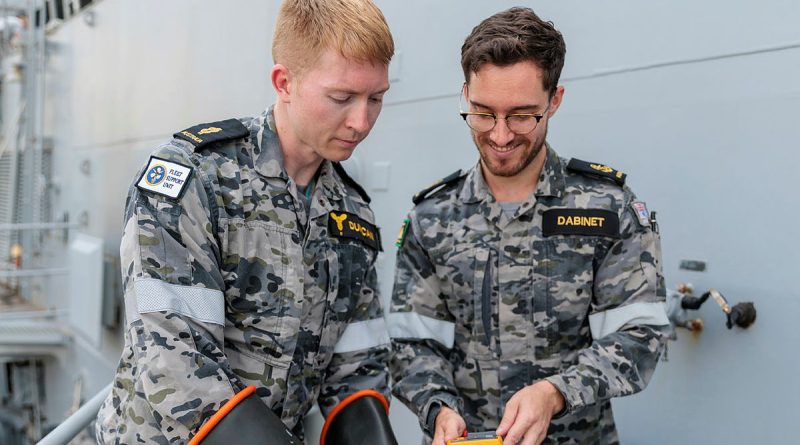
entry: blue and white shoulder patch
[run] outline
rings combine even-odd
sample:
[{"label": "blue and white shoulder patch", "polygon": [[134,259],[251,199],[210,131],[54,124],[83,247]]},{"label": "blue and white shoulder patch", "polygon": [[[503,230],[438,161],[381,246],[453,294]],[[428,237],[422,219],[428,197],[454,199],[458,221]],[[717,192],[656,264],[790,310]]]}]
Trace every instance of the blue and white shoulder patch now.
[{"label": "blue and white shoulder patch", "polygon": [[147,166],[136,185],[140,190],[161,195],[175,199],[179,199],[190,179],[193,172],[192,167],[153,156],[151,156]]}]

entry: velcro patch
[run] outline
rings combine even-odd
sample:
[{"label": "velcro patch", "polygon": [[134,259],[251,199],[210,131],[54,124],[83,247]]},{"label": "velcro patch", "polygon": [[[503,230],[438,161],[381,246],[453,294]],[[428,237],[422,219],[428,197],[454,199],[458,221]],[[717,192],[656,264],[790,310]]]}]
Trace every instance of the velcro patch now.
[{"label": "velcro patch", "polygon": [[619,238],[619,219],[617,214],[611,211],[599,209],[552,209],[543,212],[543,223],[542,227],[544,236],[561,235],[577,235],[602,236],[615,238]]},{"label": "velcro patch", "polygon": [[348,238],[357,240],[376,250],[382,250],[381,247],[379,231],[377,227],[361,218],[355,214],[347,212],[330,212],[329,215],[328,227],[331,234],[339,238]]},{"label": "velcro patch", "polygon": [[650,227],[650,216],[648,211],[644,202],[640,202],[636,201],[631,203],[631,205],[638,219],[639,224],[643,227]]},{"label": "velcro patch", "polygon": [[397,238],[395,242],[395,246],[399,248],[403,245],[408,229],[409,225],[411,221],[409,218],[404,219],[404,220]]},{"label": "velcro patch", "polygon": [[153,156],[151,156],[147,166],[136,185],[141,190],[154,193],[175,199],[179,199],[190,179],[193,172],[192,167],[166,160]]}]

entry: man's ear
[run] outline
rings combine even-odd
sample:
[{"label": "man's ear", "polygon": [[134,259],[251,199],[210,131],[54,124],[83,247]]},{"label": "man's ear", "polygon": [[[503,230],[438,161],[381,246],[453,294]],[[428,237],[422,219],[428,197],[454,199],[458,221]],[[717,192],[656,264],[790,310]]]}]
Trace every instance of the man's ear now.
[{"label": "man's ear", "polygon": [[556,91],[553,95],[550,100],[550,107],[548,111],[548,117],[552,117],[556,112],[560,106],[563,100],[564,92],[565,94],[565,89],[563,85],[558,85]]},{"label": "man's ear", "polygon": [[276,91],[278,100],[288,103],[291,97],[291,91],[294,85],[293,82],[292,74],[286,66],[281,64],[275,64],[271,71],[271,79],[273,87]]}]

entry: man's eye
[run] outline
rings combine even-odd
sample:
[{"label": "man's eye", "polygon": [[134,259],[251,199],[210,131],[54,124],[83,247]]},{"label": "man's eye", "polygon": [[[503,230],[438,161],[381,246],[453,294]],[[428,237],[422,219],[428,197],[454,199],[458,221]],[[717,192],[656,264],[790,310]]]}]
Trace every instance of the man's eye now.
[{"label": "man's eye", "polygon": [[335,102],[336,103],[343,104],[349,101],[351,97],[347,96],[330,96],[331,100]]},{"label": "man's eye", "polygon": [[381,96],[379,97],[371,97],[370,100],[371,102],[376,103],[382,103],[383,101],[383,97]]},{"label": "man's eye", "polygon": [[530,120],[534,117],[532,115],[522,114],[514,114],[506,116],[508,121],[525,122]]}]

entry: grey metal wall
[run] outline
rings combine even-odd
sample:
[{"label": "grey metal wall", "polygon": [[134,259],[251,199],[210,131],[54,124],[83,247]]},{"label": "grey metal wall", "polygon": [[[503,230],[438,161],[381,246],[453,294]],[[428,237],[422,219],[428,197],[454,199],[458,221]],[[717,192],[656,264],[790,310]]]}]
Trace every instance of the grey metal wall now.
[{"label": "grey metal wall", "polygon": [[[135,173],[155,146],[173,133],[196,123],[259,113],[271,100],[268,74],[272,64],[268,55],[275,2],[224,2],[103,0],[75,17],[54,28],[48,36],[48,58],[46,116],[46,135],[52,139],[54,147],[54,181],[58,191],[55,215],[69,214],[71,221],[86,220],[88,234],[102,238],[108,255],[118,255],[125,195]],[[62,420],[72,403],[73,388],[77,380],[84,382],[83,395],[86,400],[110,381],[119,359],[122,343],[120,331],[106,329],[100,343],[94,342],[76,326],[74,342],[68,354],[49,361],[47,414],[50,421]],[[64,279],[49,282],[48,304],[64,308],[83,304],[94,309],[102,302],[87,299],[85,295],[66,295]],[[67,255],[64,251],[53,263],[68,264]]]},{"label": "grey metal wall", "polygon": [[[790,1],[640,1],[551,2],[379,0],[396,39],[398,54],[391,70],[392,86],[379,123],[349,165],[373,196],[374,208],[384,234],[386,252],[380,260],[383,292],[388,297],[394,261],[393,237],[410,206],[410,196],[429,183],[478,159],[456,108],[460,85],[459,49],[464,37],[483,17],[517,3],[527,4],[555,23],[567,39],[568,57],[563,77],[566,99],[550,126],[550,142],[562,154],[605,163],[629,173],[629,185],[660,215],[667,285],[689,280],[700,291],[716,286],[732,301],[753,300],[759,312],[757,323],[747,331],[725,329],[723,314],[710,302],[700,311],[707,329],[696,337],[681,332],[645,393],[615,401],[619,430],[625,444],[720,443],[788,443],[800,432],[792,410],[800,399],[797,320],[800,305],[794,277],[800,263],[800,248],[793,222],[800,218],[794,185],[798,139],[797,110],[800,106],[800,6]],[[278,1],[207,1],[104,0],[94,8],[95,26],[73,20],[51,34],[47,132],[54,138],[62,210],[89,213],[89,232],[105,239],[111,252],[118,243],[124,194],[135,168],[158,141],[194,123],[260,112],[273,98],[268,80],[270,34]],[[107,361],[86,391],[102,388],[118,357],[119,341],[110,334],[100,349]],[[419,436],[414,417],[396,403],[392,417],[401,432],[401,443],[416,443]],[[710,265],[706,273],[679,271],[680,259],[703,259]],[[80,172],[84,160],[92,164],[88,174]]]}]

